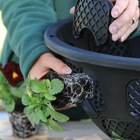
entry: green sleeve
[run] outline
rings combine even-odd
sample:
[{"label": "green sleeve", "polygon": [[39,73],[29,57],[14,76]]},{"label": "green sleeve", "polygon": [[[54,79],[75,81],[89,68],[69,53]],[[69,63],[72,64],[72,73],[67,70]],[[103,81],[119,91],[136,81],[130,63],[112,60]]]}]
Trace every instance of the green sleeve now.
[{"label": "green sleeve", "polygon": [[[140,35],[140,20],[138,26],[136,29],[136,30],[131,33],[128,38],[129,39],[133,38]],[[140,0],[138,0],[139,2],[140,4]],[[140,5],[139,3],[139,7],[140,9]],[[139,20],[139,19],[138,18],[138,20]]]},{"label": "green sleeve", "polygon": [[19,59],[19,63],[21,68],[22,74],[23,72],[24,77],[26,77],[30,69],[39,56],[46,52],[50,52],[50,51],[46,46],[44,43],[44,33],[47,28],[51,25],[58,21],[56,13],[54,9],[54,5],[53,0],[0,0],[0,9],[2,12],[2,16],[4,24],[6,27],[8,32],[7,35],[7,39],[9,43],[11,49]]}]

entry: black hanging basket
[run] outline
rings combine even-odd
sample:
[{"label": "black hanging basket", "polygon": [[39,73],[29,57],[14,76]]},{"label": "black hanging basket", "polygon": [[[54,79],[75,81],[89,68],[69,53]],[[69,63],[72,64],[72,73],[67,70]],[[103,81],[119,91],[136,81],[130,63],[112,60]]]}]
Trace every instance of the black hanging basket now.
[{"label": "black hanging basket", "polygon": [[59,22],[53,25],[47,29],[44,36],[46,45],[54,52],[60,56],[57,56],[66,63],[72,68],[73,72],[80,73],[84,73],[89,75],[93,80],[94,84],[94,88],[93,99],[83,101],[81,104],[85,110],[92,120],[96,123],[98,127],[110,137],[112,137],[112,131],[113,131],[125,139],[134,140],[140,140],[140,58],[139,60],[140,55],[139,44],[140,44],[139,37],[126,41],[122,43],[118,41],[114,42],[111,41],[111,36],[108,30],[109,25],[113,20],[110,16],[110,12],[114,4],[103,0],[78,0],[76,6],[74,18],[70,18]]},{"label": "black hanging basket", "polygon": [[9,118],[12,126],[13,135],[17,137],[24,138],[30,137],[31,136],[35,134],[36,134],[36,127],[33,127],[32,125],[24,113],[19,111],[14,111],[11,113],[7,113],[9,114]]}]

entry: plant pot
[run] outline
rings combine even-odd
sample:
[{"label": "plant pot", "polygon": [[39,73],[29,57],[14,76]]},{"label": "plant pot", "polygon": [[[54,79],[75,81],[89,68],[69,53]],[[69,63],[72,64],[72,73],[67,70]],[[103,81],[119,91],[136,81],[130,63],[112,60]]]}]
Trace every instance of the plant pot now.
[{"label": "plant pot", "polygon": [[32,125],[24,113],[20,111],[14,111],[11,113],[7,113],[9,114],[9,118],[12,126],[13,134],[14,136],[22,138],[26,138],[31,136],[35,134],[36,134],[36,127],[33,127]]},{"label": "plant pot", "polygon": [[140,59],[137,57],[140,57],[140,53],[138,53],[140,47],[138,46],[139,42],[139,37],[130,40],[123,43],[119,42],[113,42],[109,45],[99,45],[94,46],[95,42],[93,34],[89,30],[85,30],[82,37],[78,39],[75,39],[72,29],[73,27],[73,18],[70,18],[59,22],[53,25],[47,29],[44,35],[45,43],[49,49],[56,53],[58,58],[62,59],[64,62],[72,68],[73,72],[80,73],[84,73],[89,75],[92,79],[94,83],[94,87],[93,99],[83,101],[81,104],[89,116],[95,123],[98,127],[110,137],[112,137],[112,131],[113,131],[123,138],[133,140],[139,140],[140,138],[140,83]]}]

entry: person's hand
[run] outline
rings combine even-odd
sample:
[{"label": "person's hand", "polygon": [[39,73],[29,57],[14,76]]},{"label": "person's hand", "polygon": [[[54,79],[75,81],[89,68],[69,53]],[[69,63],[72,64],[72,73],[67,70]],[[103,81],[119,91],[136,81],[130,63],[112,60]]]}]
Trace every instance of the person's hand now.
[{"label": "person's hand", "polygon": [[44,80],[42,79],[44,75],[45,76],[50,70],[51,69],[52,69],[56,72],[60,74],[66,75],[71,73],[72,71],[66,64],[59,59],[54,56],[54,55],[50,53],[47,53],[43,54],[39,57],[30,70],[30,75],[31,79],[34,79],[35,77],[40,81]]},{"label": "person's hand", "polygon": [[[109,30],[112,34],[112,40],[115,41],[119,39],[122,42],[127,39],[128,36],[137,28],[139,21],[139,4],[138,0],[116,0],[115,6],[113,8],[111,12],[111,14],[113,18],[117,18],[113,23],[109,26]],[[114,0],[110,0],[108,1],[115,2],[115,0]]]},{"label": "person's hand", "polygon": [[[111,14],[113,18],[117,18],[109,27],[109,31],[110,31],[112,35],[112,39],[113,41],[117,41],[118,39],[122,42],[127,39],[128,36],[137,28],[139,21],[139,5],[138,0],[108,0],[115,4],[111,12]],[[70,11],[73,15],[76,7],[72,7]]]},{"label": "person's hand", "polygon": [[[49,69],[52,69],[57,72],[57,73],[66,75],[71,73],[72,70],[63,62],[59,59],[54,56],[54,55],[50,53],[46,53],[42,55],[41,55],[34,64],[30,70],[30,75],[31,79],[34,79],[36,77],[40,82],[42,81],[44,76],[51,70]],[[70,106],[69,106],[59,109],[60,110],[66,109],[77,106],[78,105],[74,104]]]}]

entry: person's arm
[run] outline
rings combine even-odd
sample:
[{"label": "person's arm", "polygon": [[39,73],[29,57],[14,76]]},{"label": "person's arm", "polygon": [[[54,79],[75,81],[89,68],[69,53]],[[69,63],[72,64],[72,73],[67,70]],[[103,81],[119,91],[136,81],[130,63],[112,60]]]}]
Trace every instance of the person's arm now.
[{"label": "person's arm", "polygon": [[32,66],[41,55],[50,51],[46,46],[44,43],[44,33],[47,28],[54,23],[57,22],[57,17],[56,13],[54,9],[53,0],[5,0],[0,0],[0,9],[2,12],[2,16],[4,24],[6,27],[8,32],[7,33],[8,42],[9,42],[11,48],[15,54],[19,59],[21,70],[25,78],[26,78],[27,75],[29,71]]}]

